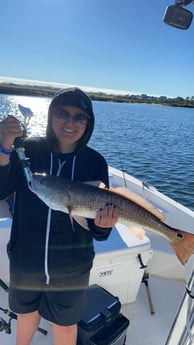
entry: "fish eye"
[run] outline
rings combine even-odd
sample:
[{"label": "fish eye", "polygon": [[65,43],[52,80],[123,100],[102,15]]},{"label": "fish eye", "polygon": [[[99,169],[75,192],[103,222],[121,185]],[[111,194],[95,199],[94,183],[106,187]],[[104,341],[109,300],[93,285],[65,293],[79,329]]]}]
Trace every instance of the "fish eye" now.
[{"label": "fish eye", "polygon": [[178,234],[177,232],[177,237],[181,239],[185,237],[184,236],[183,234],[179,232]]}]

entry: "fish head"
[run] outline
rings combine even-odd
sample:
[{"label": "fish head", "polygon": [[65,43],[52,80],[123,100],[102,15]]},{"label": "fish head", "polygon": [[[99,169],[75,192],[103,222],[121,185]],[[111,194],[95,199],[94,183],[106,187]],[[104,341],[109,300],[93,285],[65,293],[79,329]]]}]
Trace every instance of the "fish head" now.
[{"label": "fish head", "polygon": [[34,173],[36,174],[32,174],[31,181],[31,191],[35,193],[47,206],[54,210],[57,210],[65,212],[68,208],[68,201],[69,203],[68,192],[66,186],[65,179],[59,177],[46,175],[47,174],[42,174]]},{"label": "fish head", "polygon": [[35,194],[40,195],[41,195],[46,192],[48,187],[47,186],[48,176],[46,174],[42,174],[36,173],[31,175],[31,189]]}]

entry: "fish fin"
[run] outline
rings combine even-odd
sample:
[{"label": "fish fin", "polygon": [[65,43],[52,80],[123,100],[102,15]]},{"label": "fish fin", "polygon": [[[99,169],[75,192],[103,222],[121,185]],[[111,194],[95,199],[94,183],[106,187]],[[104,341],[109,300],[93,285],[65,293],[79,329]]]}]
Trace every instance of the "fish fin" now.
[{"label": "fish fin", "polygon": [[145,199],[139,195],[127,188],[123,187],[117,187],[109,190],[112,191],[117,194],[126,198],[134,202],[138,205],[142,207],[147,210],[159,219],[160,221],[165,222],[166,220],[164,216],[155,206]]},{"label": "fish fin", "polygon": [[83,183],[96,187],[104,189],[106,188],[106,186],[102,181],[99,180],[95,181],[88,181]]},{"label": "fish fin", "polygon": [[67,207],[70,220],[72,227],[73,231],[75,231],[73,222],[73,218],[71,212],[71,207]]},{"label": "fish fin", "polygon": [[185,265],[191,255],[194,254],[194,234],[189,233],[184,231],[177,230],[177,240],[174,240],[176,241],[170,243],[178,258],[183,265]]},{"label": "fish fin", "polygon": [[139,240],[143,240],[144,239],[145,231],[144,229],[140,227],[130,226],[130,228],[129,228],[133,233]]},{"label": "fish fin", "polygon": [[73,231],[75,231],[73,221],[74,220],[82,227],[87,230],[90,230],[88,226],[88,223],[86,218],[79,216],[75,215],[77,216],[72,216],[71,209],[71,207],[68,207],[68,212],[72,227]]},{"label": "fish fin", "polygon": [[73,216],[73,219],[82,227],[86,230],[90,230],[88,226],[88,224],[87,219],[79,216]]}]

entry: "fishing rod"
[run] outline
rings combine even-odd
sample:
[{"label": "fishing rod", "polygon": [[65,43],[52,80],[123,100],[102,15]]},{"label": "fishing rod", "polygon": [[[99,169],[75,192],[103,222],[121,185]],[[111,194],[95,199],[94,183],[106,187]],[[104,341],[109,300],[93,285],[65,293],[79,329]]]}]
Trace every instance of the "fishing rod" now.
[{"label": "fishing rod", "polygon": [[[26,133],[28,125],[30,120],[33,115],[33,113],[30,108],[27,108],[19,104],[18,107],[24,118],[24,123],[22,123],[23,131],[23,135],[24,136],[15,138],[14,145],[14,147],[17,153],[27,181],[28,187],[30,188],[32,183],[31,182],[31,174],[32,176],[29,166],[29,162],[27,158],[26,159],[24,144],[24,138],[26,137]],[[8,322],[0,316],[0,332],[4,331],[8,334],[11,334],[11,322],[13,319],[17,320],[17,314],[14,313],[8,309],[7,309],[0,307],[0,311],[1,311],[8,316],[9,316],[9,318]],[[0,286],[4,291],[8,293],[9,292],[9,288],[5,282],[1,279],[0,280]],[[44,329],[43,329],[39,327],[36,330],[44,335],[47,335],[48,332]]]},{"label": "fishing rod", "polygon": [[118,155],[120,164],[123,177],[124,185],[127,189],[127,186],[128,188],[126,179],[125,175],[123,163],[121,159],[121,156],[119,150],[118,151]]},{"label": "fishing rod", "polygon": [[[10,334],[11,334],[11,322],[13,319],[17,320],[17,314],[14,313],[8,309],[3,309],[5,308],[0,307],[0,311],[1,311],[8,316],[9,316],[9,318],[8,322],[4,319],[0,317],[0,332],[5,331],[5,333]],[[8,292],[9,290],[9,288],[5,282],[1,279],[0,280],[0,285],[5,292]],[[46,330],[39,327],[38,326],[37,331],[44,335],[47,335],[48,332]]]},{"label": "fishing rod", "polygon": [[27,182],[29,188],[31,189],[32,183],[31,175],[31,171],[29,167],[29,163],[28,159],[25,154],[24,142],[22,137],[17,137],[14,142],[14,147],[18,155],[19,159],[21,163],[22,169],[23,167],[24,172]]},{"label": "fishing rod", "polygon": [[23,135],[24,136],[15,138],[14,145],[14,147],[17,153],[26,178],[28,186],[31,190],[32,182],[31,175],[32,175],[30,170],[29,163],[28,159],[25,154],[24,141],[25,136],[26,138],[27,128],[28,126],[31,118],[33,115],[33,113],[30,108],[25,107],[20,104],[19,103],[18,107],[20,111],[24,118],[24,123],[22,123],[23,131]]},{"label": "fishing rod", "polygon": [[[14,147],[18,155],[25,176],[27,181],[28,187],[30,188],[32,183],[31,176],[32,175],[29,166],[29,162],[25,155],[24,140],[26,136],[27,130],[30,120],[33,115],[33,113],[30,108],[26,108],[20,104],[18,106],[20,111],[24,118],[24,122],[22,123],[23,131],[23,135],[24,136],[15,138],[14,145]],[[8,316],[9,316],[9,318],[8,322],[4,319],[0,317],[0,332],[4,331],[8,334],[11,334],[11,322],[13,319],[17,320],[17,314],[14,313],[7,309],[0,307],[0,311],[1,311]],[[9,292],[9,288],[6,284],[1,278],[0,281],[0,285],[5,292]],[[39,327],[36,330],[44,335],[47,335],[47,331]]]}]

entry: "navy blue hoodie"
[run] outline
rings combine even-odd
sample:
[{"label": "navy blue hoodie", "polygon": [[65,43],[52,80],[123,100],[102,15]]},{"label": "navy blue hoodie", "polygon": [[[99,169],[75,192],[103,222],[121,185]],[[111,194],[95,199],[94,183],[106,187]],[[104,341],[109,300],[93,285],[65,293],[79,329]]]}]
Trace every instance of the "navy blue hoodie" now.
[{"label": "navy blue hoodie", "polygon": [[[42,284],[53,287],[65,287],[77,285],[81,286],[85,284],[85,276],[88,277],[94,258],[93,238],[100,240],[106,240],[110,233],[111,229],[100,228],[95,225],[93,220],[88,220],[90,231],[83,229],[79,224],[74,221],[73,228],[68,214],[58,211],[50,210],[37,196],[28,189],[27,183],[15,150],[11,155],[9,165],[0,167],[0,199],[3,199],[15,191],[15,205],[10,240],[8,246],[8,253],[10,260],[10,272],[11,284],[17,286],[38,286]],[[53,149],[50,140],[47,127],[47,137],[36,137],[25,140],[25,153],[29,159],[31,172],[44,173],[54,175],[59,175],[65,178],[81,182],[96,180],[100,180],[108,186],[108,169],[106,161],[98,152],[87,146],[88,141],[93,129],[93,122],[86,133],[87,140],[82,140],[75,152],[68,154],[62,154]]]}]

